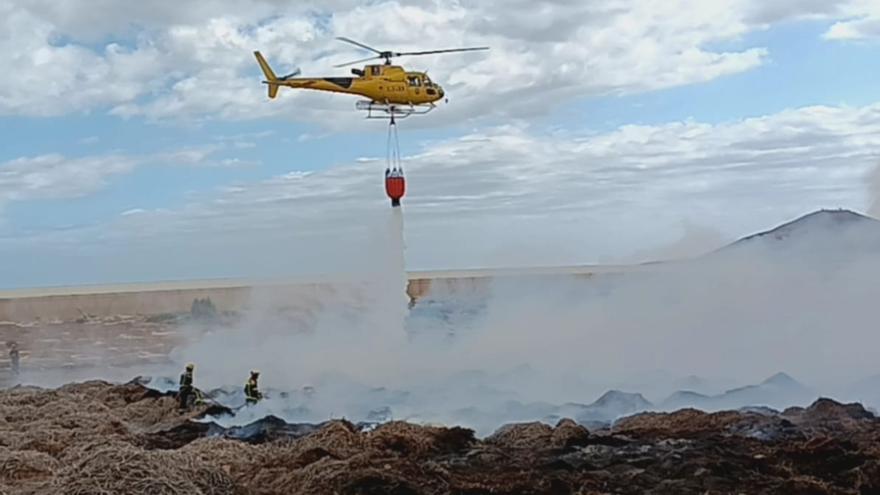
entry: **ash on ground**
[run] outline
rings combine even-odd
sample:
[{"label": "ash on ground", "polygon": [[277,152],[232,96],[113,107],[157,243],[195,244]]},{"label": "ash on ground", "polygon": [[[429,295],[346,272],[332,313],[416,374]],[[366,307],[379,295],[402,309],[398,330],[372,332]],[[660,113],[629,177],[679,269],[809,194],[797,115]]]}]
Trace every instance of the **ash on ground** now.
[{"label": "ash on ground", "polygon": [[590,430],[565,417],[553,425],[538,422],[510,424],[481,439],[470,428],[418,425],[397,421],[375,424],[333,420],[317,424],[291,424],[271,416],[243,426],[225,427],[203,418],[235,415],[231,408],[209,401],[188,412],[179,413],[173,393],[147,388],[136,381],[117,385],[97,380],[49,389],[21,386],[0,391],[0,494],[285,494],[289,493],[336,494],[394,493],[399,494],[504,494],[783,493],[850,494],[880,492],[880,420],[859,405],[820,399],[804,409],[704,412],[688,408],[670,413],[641,413],[618,420],[610,427]]}]

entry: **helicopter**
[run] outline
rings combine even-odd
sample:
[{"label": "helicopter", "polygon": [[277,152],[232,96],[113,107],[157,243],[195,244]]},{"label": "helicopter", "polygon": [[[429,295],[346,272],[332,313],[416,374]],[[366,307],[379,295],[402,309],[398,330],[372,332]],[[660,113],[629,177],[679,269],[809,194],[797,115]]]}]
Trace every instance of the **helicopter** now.
[{"label": "helicopter", "polygon": [[[337,37],[336,39],[376,53],[370,57],[333,66],[338,68],[370,61],[384,59],[384,64],[365,65],[363,69],[352,68],[351,72],[356,77],[297,77],[302,72],[298,69],[290,74],[278,77],[274,72],[260,51],[253,52],[265,77],[263,83],[268,85],[268,98],[275,99],[281,86],[292,88],[306,89],[358,95],[369,99],[356,101],[356,109],[367,112],[367,118],[405,117],[427,113],[435,108],[435,102],[446,97],[442,86],[431,81],[426,72],[407,71],[402,66],[390,64],[393,57],[485,50],[489,47],[475,47],[409,52],[396,52],[376,49],[345,37]],[[373,116],[374,111],[379,113],[378,117]]]}]

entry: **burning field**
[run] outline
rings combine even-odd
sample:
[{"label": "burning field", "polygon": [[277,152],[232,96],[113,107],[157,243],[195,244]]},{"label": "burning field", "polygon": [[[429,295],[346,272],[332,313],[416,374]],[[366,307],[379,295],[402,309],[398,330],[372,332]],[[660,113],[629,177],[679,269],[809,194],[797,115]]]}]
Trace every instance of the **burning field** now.
[{"label": "burning field", "polygon": [[[246,312],[194,311],[183,315],[83,318],[74,322],[10,322],[0,326],[0,341],[21,343],[21,372],[0,376],[7,388],[0,390],[0,495],[15,494],[563,494],[880,493],[880,422],[873,411],[880,403],[880,377],[877,373],[876,290],[880,223],[847,213],[821,212],[698,259],[652,266],[650,271],[581,278],[565,277],[496,280],[484,296],[433,292],[410,308],[402,298],[406,282],[400,265],[364,288],[339,289],[306,310],[290,305],[303,300],[273,289],[254,293]],[[177,373],[189,362],[195,363],[195,384],[207,401],[186,413],[177,412]],[[251,369],[259,369],[264,400],[245,407],[241,385]]]},{"label": "burning field", "polygon": [[0,494],[276,494],[299,493],[322,494],[461,494],[764,493],[866,494],[880,491],[880,420],[858,405],[844,405],[824,398],[805,408],[792,408],[780,413],[766,410],[708,413],[687,409],[672,413],[644,413],[619,420],[613,427],[590,431],[566,418],[554,426],[541,423],[508,424],[485,438],[477,438],[471,429],[390,422],[378,425],[335,420],[315,425],[292,425],[271,417],[245,427],[223,428],[198,417],[233,413],[220,404],[206,404],[186,414],[178,413],[175,398],[133,382],[119,385],[94,380],[53,389],[17,387],[0,392]]}]

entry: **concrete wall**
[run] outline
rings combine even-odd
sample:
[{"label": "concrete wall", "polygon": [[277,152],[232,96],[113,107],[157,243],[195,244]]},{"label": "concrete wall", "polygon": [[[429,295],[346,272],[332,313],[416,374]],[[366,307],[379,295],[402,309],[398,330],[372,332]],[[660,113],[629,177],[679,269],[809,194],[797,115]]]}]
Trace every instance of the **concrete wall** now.
[{"label": "concrete wall", "polygon": [[[0,291],[0,321],[74,320],[83,316],[136,315],[149,315],[188,312],[195,298],[209,298],[220,311],[236,311],[245,309],[252,303],[255,290],[262,293],[260,300],[270,297],[286,306],[304,308],[330,300],[351,282],[324,281],[318,282],[295,281],[270,283],[249,281],[222,280],[103,286],[46,288]],[[628,267],[580,267],[519,270],[479,270],[447,272],[418,272],[410,274],[407,292],[412,300],[417,300],[431,293],[488,293],[494,280],[508,277],[589,276],[599,273],[614,273],[644,269],[644,265]]]},{"label": "concrete wall", "polygon": [[[97,291],[92,293],[50,294],[43,295],[32,293],[18,296],[6,294],[0,301],[0,321],[75,320],[84,316],[135,315],[152,315],[189,312],[194,299],[208,297],[219,311],[239,311],[247,308],[253,303],[255,292],[261,292],[260,301],[272,300],[278,305],[290,307],[301,307],[318,304],[332,299],[342,288],[326,284],[296,284],[294,285],[250,286],[167,289],[155,288],[137,290]],[[412,282],[408,291],[411,298],[418,299],[429,291],[433,281],[425,279]],[[446,287],[454,286],[456,282],[444,281],[440,284]]]},{"label": "concrete wall", "polygon": [[0,299],[0,320],[13,321],[56,320],[74,320],[85,315],[97,316],[118,315],[151,315],[167,313],[177,313],[189,311],[194,298],[209,297],[218,308],[233,310],[241,309],[248,299],[249,289],[245,287],[223,288],[168,290],[155,290],[140,292],[126,292],[16,297]]}]

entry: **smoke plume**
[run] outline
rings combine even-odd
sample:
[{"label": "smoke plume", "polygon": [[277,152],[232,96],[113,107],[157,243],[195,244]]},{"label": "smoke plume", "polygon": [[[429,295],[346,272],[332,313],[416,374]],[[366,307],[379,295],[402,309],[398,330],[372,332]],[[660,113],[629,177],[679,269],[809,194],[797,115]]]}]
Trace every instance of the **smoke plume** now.
[{"label": "smoke plume", "polygon": [[880,218],[880,163],[878,163],[868,174],[866,178],[868,198],[869,203],[868,208],[868,214],[876,218]]},{"label": "smoke plume", "polygon": [[[234,328],[213,329],[174,354],[181,360],[194,359],[203,364],[201,379],[205,386],[239,385],[253,366],[264,370],[265,386],[295,394],[277,402],[268,401],[260,411],[300,421],[333,415],[361,418],[386,405],[396,418],[464,424],[486,431],[506,421],[538,419],[544,410],[534,404],[589,403],[611,387],[642,393],[659,402],[686,377],[698,377],[706,387],[720,393],[725,386],[756,383],[782,370],[830,395],[846,398],[848,384],[879,372],[874,351],[880,343],[876,327],[876,280],[880,278],[879,239],[877,223],[845,212],[811,217],[791,228],[691,260],[646,265],[612,275],[499,278],[487,284],[470,281],[447,293],[439,287],[406,315],[402,253],[401,218],[393,214],[369,242],[373,262],[363,269],[364,279],[312,289],[311,296],[269,288],[255,291],[248,315]],[[316,386],[317,394],[307,399],[298,392],[306,385]],[[300,307],[278,312],[286,304]]]}]

